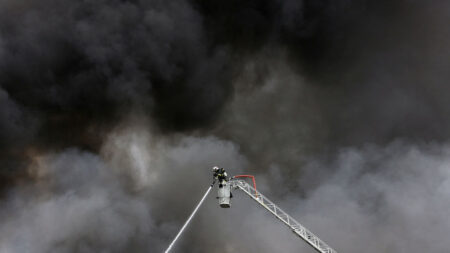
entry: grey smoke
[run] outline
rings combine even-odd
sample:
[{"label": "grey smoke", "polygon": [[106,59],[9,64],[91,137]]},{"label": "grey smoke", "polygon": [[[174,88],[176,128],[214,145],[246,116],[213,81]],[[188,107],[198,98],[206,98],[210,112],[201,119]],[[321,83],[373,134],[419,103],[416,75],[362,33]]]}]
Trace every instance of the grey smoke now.
[{"label": "grey smoke", "polygon": [[[72,150],[37,158],[33,170],[39,180],[33,186],[23,187],[12,195],[2,208],[1,252],[121,252],[130,250],[136,252],[158,252],[163,250],[192,208],[193,200],[198,198],[209,180],[207,168],[212,159],[220,162],[230,168],[245,168],[248,163],[234,144],[213,138],[200,138],[184,137],[171,144],[154,140],[144,131],[133,130],[116,136],[116,146],[105,147],[124,160],[132,158],[133,145],[141,145],[139,150],[148,156],[145,165],[147,176],[139,175],[139,165],[130,163],[129,167],[114,168],[115,160],[110,161],[93,154]],[[258,182],[261,189],[313,231],[342,252],[423,252],[444,252],[447,246],[446,239],[450,226],[444,218],[450,205],[448,186],[450,179],[448,158],[450,149],[447,145],[433,144],[420,146],[398,141],[383,147],[368,145],[362,148],[347,148],[340,151],[334,160],[327,162],[312,161],[303,166],[304,176],[298,179],[300,185],[306,185],[320,176],[321,184],[306,191],[302,198],[295,191],[275,199],[277,188],[270,189],[261,182],[275,180],[269,176],[259,175]],[[232,209],[225,210],[218,208],[214,195],[210,197],[175,252],[193,251],[198,252],[297,252],[299,248],[304,248],[305,252],[314,252],[303,244],[287,229],[241,193],[235,192]],[[240,173],[240,169],[231,169],[232,174]],[[141,139],[133,138],[138,133]]]},{"label": "grey smoke", "polygon": [[[160,252],[164,250],[211,181],[210,167],[216,165],[229,169],[230,174],[251,173],[256,175],[259,189],[340,252],[446,252],[450,225],[447,220],[449,205],[449,144],[448,41],[448,3],[416,1],[229,1],[218,3],[207,1],[24,1],[0,2],[0,252]],[[222,210],[217,206],[215,196],[210,196],[175,251],[188,252],[314,252],[289,231],[240,193],[236,191],[231,210]]]},{"label": "grey smoke", "polygon": [[[245,161],[233,144],[212,137],[201,139],[186,137],[178,141],[176,146],[170,145],[163,141],[153,142],[147,132],[134,130],[117,135],[107,147],[105,153],[113,156],[112,161],[93,154],[70,149],[60,153],[36,157],[30,170],[36,178],[35,184],[20,188],[14,192],[4,204],[1,214],[2,228],[0,232],[1,252],[121,252],[125,251],[146,252],[155,252],[162,251],[166,242],[178,228],[177,217],[182,217],[189,212],[191,202],[206,185],[196,183],[202,181],[207,182],[211,180],[208,169],[211,165],[210,159],[225,165],[229,168],[245,167]],[[127,163],[127,167],[117,161],[137,158],[135,152],[142,152],[142,164]],[[141,170],[145,170],[147,174],[142,176]],[[136,144],[140,149],[133,149]],[[134,137],[139,132],[139,138]]]}]

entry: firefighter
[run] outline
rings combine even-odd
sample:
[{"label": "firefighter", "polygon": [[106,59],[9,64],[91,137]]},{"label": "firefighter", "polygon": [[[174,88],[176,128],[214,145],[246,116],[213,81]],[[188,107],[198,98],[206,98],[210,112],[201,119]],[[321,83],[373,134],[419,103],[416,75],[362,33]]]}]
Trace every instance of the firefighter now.
[{"label": "firefighter", "polygon": [[226,182],[227,180],[227,175],[226,171],[222,168],[215,166],[216,167],[213,167],[214,176],[213,174],[214,180],[219,180],[219,188],[221,188],[224,181]]}]

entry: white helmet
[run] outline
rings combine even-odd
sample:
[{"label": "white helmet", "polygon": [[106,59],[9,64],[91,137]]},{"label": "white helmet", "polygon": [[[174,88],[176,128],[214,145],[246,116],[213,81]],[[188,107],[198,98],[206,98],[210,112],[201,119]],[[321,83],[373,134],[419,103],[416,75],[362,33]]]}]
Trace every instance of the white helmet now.
[{"label": "white helmet", "polygon": [[219,169],[219,167],[215,166],[214,166],[212,170],[213,172],[217,172]]}]

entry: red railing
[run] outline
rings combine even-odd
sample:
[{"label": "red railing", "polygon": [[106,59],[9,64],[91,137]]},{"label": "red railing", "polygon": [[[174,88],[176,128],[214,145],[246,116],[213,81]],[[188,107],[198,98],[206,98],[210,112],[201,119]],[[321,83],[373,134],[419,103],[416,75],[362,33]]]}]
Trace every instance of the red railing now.
[{"label": "red railing", "polygon": [[255,178],[253,175],[237,175],[232,178],[243,178],[243,177],[247,178],[251,178],[252,180],[255,192],[256,198],[258,198],[258,194],[256,189],[256,185]]}]

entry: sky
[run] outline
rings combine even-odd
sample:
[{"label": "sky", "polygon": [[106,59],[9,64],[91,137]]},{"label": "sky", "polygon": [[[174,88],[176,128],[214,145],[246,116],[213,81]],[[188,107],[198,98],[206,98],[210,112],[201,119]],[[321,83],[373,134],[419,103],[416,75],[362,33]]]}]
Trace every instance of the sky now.
[{"label": "sky", "polygon": [[[83,0],[79,1],[33,0],[0,0],[0,253],[163,252],[212,181],[212,166],[224,167],[230,175],[254,174],[260,191],[339,252],[357,253],[420,252],[440,253],[448,251],[450,195],[450,48],[450,4],[444,1],[388,0],[283,0],[214,1],[196,0]],[[242,193],[235,191],[231,209],[220,209],[214,190],[172,252],[219,253],[242,252],[313,252],[315,251]]]}]

